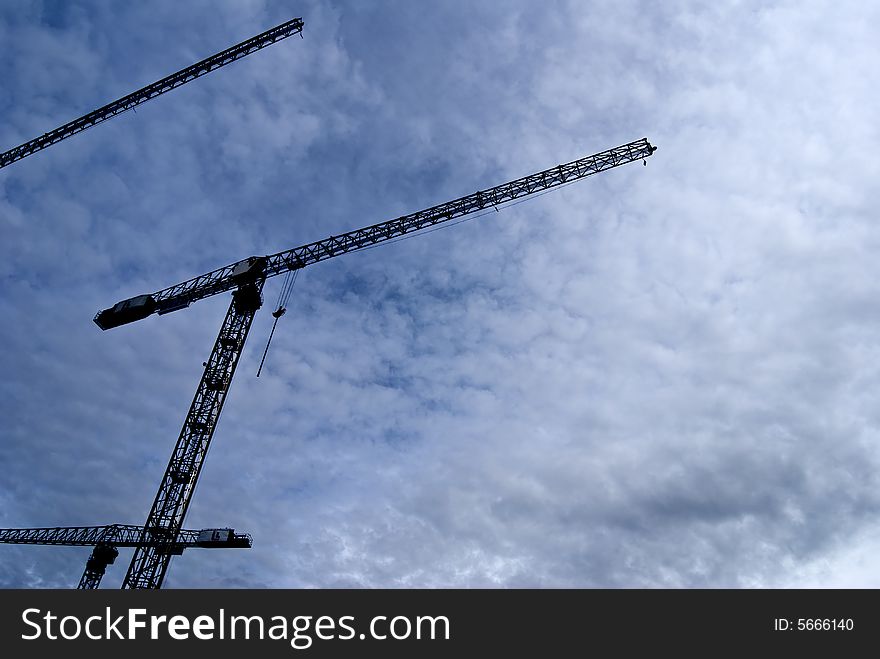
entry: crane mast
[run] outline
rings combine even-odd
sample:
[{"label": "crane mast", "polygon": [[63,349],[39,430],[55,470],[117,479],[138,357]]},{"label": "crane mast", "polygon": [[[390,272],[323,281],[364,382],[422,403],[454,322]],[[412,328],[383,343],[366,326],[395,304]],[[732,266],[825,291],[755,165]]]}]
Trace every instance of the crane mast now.
[{"label": "crane mast", "polygon": [[295,18],[209,57],[84,115],[36,138],[0,154],[0,169],[62,140],[74,135],[219,68],[294,34],[302,34],[303,22],[301,18]]},{"label": "crane mast", "polygon": [[[255,313],[262,306],[262,288],[267,278],[374,245],[489,208],[555,188],[622,165],[647,158],[657,149],[644,138],[638,140],[404,216],[267,256],[248,258],[151,294],[129,298],[99,312],[93,320],[103,330],[140,320],[154,313],[163,314],[182,309],[198,300],[232,290],[232,300],[198,386],[146,522],[141,531],[142,540],[136,548],[122,588],[161,588],[172,555],[168,550],[178,536]],[[150,543],[142,542],[149,535],[157,541]]]},{"label": "crane mast", "polygon": [[[0,543],[13,544],[75,546],[93,546],[92,550],[77,589],[97,589],[107,566],[113,563],[118,555],[117,547],[138,547],[157,542],[149,534],[143,534],[143,526],[114,524],[105,526],[70,527],[16,528],[0,529]],[[253,539],[247,534],[237,534],[231,529],[223,529],[180,530],[173,543],[166,543],[162,546],[172,555],[181,555],[184,549],[193,547],[208,548],[251,548]]]},{"label": "crane mast", "polygon": [[148,589],[161,587],[170,562],[171,555],[166,546],[174,540],[183,521],[194,491],[202,466],[250,327],[255,314],[262,303],[261,292],[264,280],[244,284],[233,293],[233,298],[206,365],[142,533],[151,534],[160,541],[154,544],[143,544],[136,548],[122,587]]}]

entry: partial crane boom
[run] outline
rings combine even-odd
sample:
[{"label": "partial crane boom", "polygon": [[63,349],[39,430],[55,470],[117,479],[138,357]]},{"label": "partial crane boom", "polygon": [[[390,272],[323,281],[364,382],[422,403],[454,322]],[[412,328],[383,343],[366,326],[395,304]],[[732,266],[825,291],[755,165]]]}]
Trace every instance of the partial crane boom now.
[{"label": "partial crane boom", "polygon": [[15,528],[0,529],[0,543],[13,544],[66,546],[93,546],[77,589],[94,589],[98,588],[108,565],[113,564],[118,555],[118,547],[158,547],[169,556],[182,554],[185,548],[251,548],[253,539],[247,534],[237,534],[231,529],[180,530],[175,540],[170,543],[163,538],[154,538],[141,526],[114,524],[105,526],[73,527]]},{"label": "partial crane boom", "polygon": [[104,330],[139,320],[155,313],[162,314],[182,309],[195,301],[237,288],[244,279],[263,279],[361,249],[520,198],[566,184],[615,167],[649,157],[657,149],[645,138],[617,147],[414,213],[264,257],[251,257],[148,295],[142,295],[122,301],[96,315],[93,321]]},{"label": "partial crane boom", "polygon": [[207,58],[140,89],[8,151],[0,154],[0,168],[1,168],[139,105],[160,95],[287,37],[302,32],[303,22],[301,18],[295,18],[289,21]]},{"label": "partial crane boom", "polygon": [[[143,526],[114,524],[103,526],[27,528],[8,528],[0,529],[0,543],[11,544],[77,546],[92,546],[104,542],[119,547],[135,547],[140,545]],[[195,530],[181,529],[175,543],[185,547],[196,547],[207,548],[228,547],[251,548],[253,539],[247,534],[236,534],[230,529],[211,529]],[[219,531],[230,531],[224,535]]]}]

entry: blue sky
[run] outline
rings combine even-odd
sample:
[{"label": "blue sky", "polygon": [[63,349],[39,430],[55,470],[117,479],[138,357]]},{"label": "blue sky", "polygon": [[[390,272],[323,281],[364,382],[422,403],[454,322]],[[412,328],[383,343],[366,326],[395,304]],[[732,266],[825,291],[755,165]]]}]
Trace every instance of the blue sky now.
[{"label": "blue sky", "polygon": [[[0,171],[0,341],[3,345],[0,390],[0,527],[143,523],[228,302],[222,295],[182,311],[103,333],[90,321],[95,312],[123,298],[150,292],[253,254],[270,253],[416,210],[644,136],[660,148],[647,166],[631,165],[459,226],[319,264],[302,271],[260,378],[255,378],[282,278],[270,280],[186,522],[187,527],[232,526],[255,536],[252,551],[189,551],[170,565],[167,587],[880,587],[880,404],[880,341],[877,122],[878,9],[856,2],[434,2],[4,2],[0,6],[0,149],[5,150],[228,46],[299,15],[305,31]],[[85,549],[0,546],[0,586],[75,586],[89,551]],[[103,585],[118,587],[131,554],[124,550]]]}]

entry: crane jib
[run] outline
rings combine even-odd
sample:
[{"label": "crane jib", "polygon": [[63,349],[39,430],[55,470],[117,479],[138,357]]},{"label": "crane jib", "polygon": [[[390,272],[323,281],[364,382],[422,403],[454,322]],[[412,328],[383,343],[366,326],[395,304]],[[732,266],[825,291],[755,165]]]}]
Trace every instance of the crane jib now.
[{"label": "crane jib", "polygon": [[163,314],[186,308],[195,301],[234,289],[246,284],[307,266],[337,256],[373,246],[386,241],[480,211],[570,183],[597,173],[651,156],[657,148],[644,138],[444,203],[414,213],[264,257],[253,256],[157,292],[127,299],[99,312],[93,320],[103,331],[139,320],[156,313]]},{"label": "crane jib", "polygon": [[0,154],[0,169],[32,154],[138,106],[156,97],[294,34],[302,36],[303,22],[301,18],[295,18],[194,64],[88,113],[53,130],[16,147]]},{"label": "crane jib", "polygon": [[94,546],[100,544],[105,544],[117,547],[136,547],[146,545],[168,544],[183,548],[191,547],[208,548],[252,548],[252,537],[248,534],[236,533],[232,528],[213,528],[197,530],[181,529],[173,539],[158,538],[141,526],[122,524],[113,524],[105,526],[77,527],[10,528],[0,529],[0,544],[58,545],[65,546]]}]

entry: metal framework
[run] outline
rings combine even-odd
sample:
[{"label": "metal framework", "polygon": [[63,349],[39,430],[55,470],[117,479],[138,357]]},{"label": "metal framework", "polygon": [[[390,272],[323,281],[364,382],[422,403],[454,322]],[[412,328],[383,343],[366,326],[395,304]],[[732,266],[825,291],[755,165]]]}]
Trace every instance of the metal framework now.
[{"label": "metal framework", "polygon": [[[417,212],[264,257],[251,257],[245,261],[262,268],[264,277],[270,277],[364,248],[492,207],[572,182],[606,170],[649,157],[656,149],[645,138],[617,147]],[[193,302],[236,288],[240,281],[235,269],[242,269],[244,262],[239,261],[151,294],[124,301],[97,314],[93,320],[104,330],[143,318],[154,313],[164,314],[185,308]],[[130,306],[135,300],[139,302],[136,310]]]},{"label": "metal framework", "polygon": [[645,138],[408,215],[264,257],[251,257],[152,294],[136,296],[101,311],[93,319],[104,330],[139,320],[155,313],[163,314],[184,308],[195,301],[233,289],[233,299],[215,343],[143,531],[161,542],[136,547],[123,588],[160,588],[170,561],[167,545],[173,542],[182,524],[253,318],[262,303],[262,288],[266,278],[361,249],[533,194],[545,191],[652,155],[656,149]]},{"label": "metal framework", "polygon": [[302,32],[303,22],[301,18],[295,18],[291,20],[207,58],[123,97],[10,150],[0,154],[0,168],[1,168],[139,105],[160,95],[287,37]]},{"label": "metal framework", "polygon": [[156,546],[169,555],[179,555],[187,548],[251,548],[253,539],[247,534],[237,534],[231,529],[180,530],[170,544],[163,538],[156,538],[140,526],[115,524],[105,526],[26,528],[0,529],[0,543],[11,544],[77,546],[94,546],[78,586],[79,589],[93,589],[98,588],[107,566],[113,563],[118,555],[117,547],[131,547]]},{"label": "metal framework", "polygon": [[189,505],[236,367],[254,316],[262,303],[261,293],[263,280],[236,290],[199,384],[145,525],[141,531],[144,539],[151,535],[155,542],[142,542],[137,546],[123,584],[123,588],[159,588],[165,577],[172,553],[168,549],[174,545]]}]

